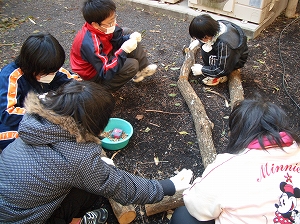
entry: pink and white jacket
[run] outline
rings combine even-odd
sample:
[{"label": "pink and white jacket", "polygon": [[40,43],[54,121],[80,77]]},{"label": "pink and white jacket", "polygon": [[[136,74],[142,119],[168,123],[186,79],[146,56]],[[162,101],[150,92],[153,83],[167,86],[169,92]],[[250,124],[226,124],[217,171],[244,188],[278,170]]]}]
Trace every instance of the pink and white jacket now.
[{"label": "pink and white jacket", "polygon": [[190,214],[200,221],[205,221],[215,219],[215,224],[234,224],[245,223],[249,224],[282,223],[300,223],[300,202],[300,149],[296,142],[291,141],[288,147],[284,147],[284,151],[276,147],[267,148],[267,150],[263,150],[255,147],[257,144],[253,142],[239,154],[219,154],[213,163],[207,166],[203,173],[202,177],[196,178],[191,187],[183,192],[184,202]]}]

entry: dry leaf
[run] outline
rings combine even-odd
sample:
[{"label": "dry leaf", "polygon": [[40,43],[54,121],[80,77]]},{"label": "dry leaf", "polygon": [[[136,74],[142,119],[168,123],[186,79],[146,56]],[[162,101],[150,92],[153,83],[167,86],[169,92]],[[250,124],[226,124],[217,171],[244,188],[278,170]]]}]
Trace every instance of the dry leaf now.
[{"label": "dry leaf", "polygon": [[171,220],[171,218],[173,214],[173,210],[168,210],[167,212],[167,216],[165,216],[169,219],[167,220]]},{"label": "dry leaf", "polygon": [[188,132],[184,131],[180,131],[182,132],[179,132],[179,134],[184,135],[188,135]]},{"label": "dry leaf", "polygon": [[135,118],[138,120],[142,120],[144,117],[144,115],[137,115]]}]

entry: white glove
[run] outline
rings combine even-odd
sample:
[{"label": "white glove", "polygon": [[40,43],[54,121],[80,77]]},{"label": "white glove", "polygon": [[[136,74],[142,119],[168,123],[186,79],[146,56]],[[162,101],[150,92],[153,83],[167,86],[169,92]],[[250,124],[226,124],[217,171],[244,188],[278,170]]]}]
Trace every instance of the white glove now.
[{"label": "white glove", "polygon": [[139,32],[135,32],[130,35],[130,39],[136,39],[137,42],[140,42],[142,39],[141,34]]},{"label": "white glove", "polygon": [[192,50],[196,47],[200,45],[200,43],[197,39],[195,40],[194,40],[190,43],[189,48],[191,50]]},{"label": "white glove", "polygon": [[111,165],[115,166],[115,165],[112,159],[105,157],[101,157],[102,160],[108,164]]},{"label": "white glove", "polygon": [[188,169],[182,169],[178,174],[173,177],[170,178],[170,179],[173,183],[175,187],[175,190],[178,191],[186,189],[190,187],[191,186],[190,182],[192,178],[193,174],[192,170]]},{"label": "white glove", "polygon": [[200,64],[194,64],[191,68],[192,71],[194,76],[197,76],[202,74],[202,67],[204,67]]},{"label": "white glove", "polygon": [[136,49],[137,45],[137,40],[135,39],[129,39],[123,43],[121,47],[121,49],[123,49],[126,53],[130,53],[134,50]]}]

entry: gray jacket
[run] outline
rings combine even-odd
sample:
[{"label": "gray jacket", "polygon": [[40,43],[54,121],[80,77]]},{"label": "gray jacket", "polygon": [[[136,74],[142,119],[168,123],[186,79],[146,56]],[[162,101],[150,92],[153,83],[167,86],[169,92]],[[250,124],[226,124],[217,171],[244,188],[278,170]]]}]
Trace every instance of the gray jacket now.
[{"label": "gray jacket", "polygon": [[[28,97],[25,103],[27,111],[19,127],[19,138],[6,147],[0,155],[0,223],[43,223],[47,220],[73,187],[83,189],[89,192],[111,198],[122,204],[137,204],[154,203],[162,200],[164,193],[164,185],[155,180],[150,180],[138,177],[105,163],[101,158],[101,151],[100,140],[96,137],[90,134],[82,137],[79,133],[78,128],[73,118],[60,116],[51,111],[46,110],[40,103],[39,99],[33,93],[29,93]],[[174,189],[171,195],[175,193],[175,187]]]}]

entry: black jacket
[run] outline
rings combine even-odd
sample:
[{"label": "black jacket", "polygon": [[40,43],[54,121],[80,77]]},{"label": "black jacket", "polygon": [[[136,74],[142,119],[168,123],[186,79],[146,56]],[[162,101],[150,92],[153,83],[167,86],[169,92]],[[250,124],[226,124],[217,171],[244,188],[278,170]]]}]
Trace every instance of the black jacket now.
[{"label": "black jacket", "polygon": [[248,53],[247,38],[241,28],[235,24],[228,21],[222,20],[217,21],[223,23],[226,27],[226,31],[220,35],[212,46],[212,50],[209,52],[205,52],[201,47],[201,53],[204,64],[202,71],[203,76],[215,77],[228,76],[233,70],[238,69],[243,67],[248,57]]}]

